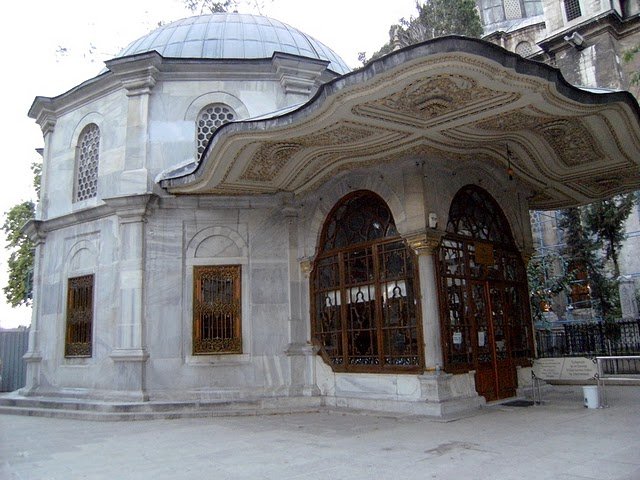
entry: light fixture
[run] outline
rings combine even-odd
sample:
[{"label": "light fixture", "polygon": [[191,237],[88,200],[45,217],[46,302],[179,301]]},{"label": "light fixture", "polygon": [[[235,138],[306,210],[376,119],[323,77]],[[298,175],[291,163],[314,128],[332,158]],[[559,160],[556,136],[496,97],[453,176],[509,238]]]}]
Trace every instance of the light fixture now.
[{"label": "light fixture", "polygon": [[512,181],[514,175],[514,171],[511,164],[511,154],[508,143],[506,146],[507,148],[507,159],[508,161],[507,172],[509,180]]}]

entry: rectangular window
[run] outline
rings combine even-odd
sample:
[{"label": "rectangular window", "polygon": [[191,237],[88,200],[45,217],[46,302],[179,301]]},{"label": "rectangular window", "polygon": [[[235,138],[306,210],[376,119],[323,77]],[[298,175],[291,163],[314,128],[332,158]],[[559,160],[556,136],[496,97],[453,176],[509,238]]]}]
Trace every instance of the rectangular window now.
[{"label": "rectangular window", "polygon": [[93,312],[93,297],[94,275],[87,275],[79,277],[71,278],[68,280],[67,301],[67,313],[65,347],[65,357],[90,357],[92,354],[92,334]]},{"label": "rectangular window", "polygon": [[582,15],[579,0],[564,0],[564,4],[567,21],[571,21],[578,18]]},{"label": "rectangular window", "polygon": [[194,266],[193,326],[193,354],[237,354],[242,353],[241,318],[241,265],[225,265],[223,266]]}]

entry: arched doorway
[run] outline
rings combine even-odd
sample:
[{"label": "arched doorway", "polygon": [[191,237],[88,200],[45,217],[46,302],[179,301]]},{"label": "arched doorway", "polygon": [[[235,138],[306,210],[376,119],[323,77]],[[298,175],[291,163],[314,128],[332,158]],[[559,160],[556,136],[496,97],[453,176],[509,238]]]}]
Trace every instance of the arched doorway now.
[{"label": "arched doorway", "polygon": [[398,234],[392,214],[384,201],[372,192],[363,190],[352,193],[338,202],[325,221],[311,277],[311,311],[312,339],[320,349],[320,353],[335,372],[412,372],[424,370],[423,347],[415,256]]},{"label": "arched doorway", "polygon": [[514,396],[517,388],[516,365],[529,365],[532,354],[532,324],[529,311],[526,274],[523,261],[514,243],[509,225],[501,209],[489,194],[481,188],[472,185],[461,188],[451,204],[446,232],[438,251],[438,272],[440,293],[441,331],[445,370],[452,373],[476,370],[476,390],[489,401]]}]

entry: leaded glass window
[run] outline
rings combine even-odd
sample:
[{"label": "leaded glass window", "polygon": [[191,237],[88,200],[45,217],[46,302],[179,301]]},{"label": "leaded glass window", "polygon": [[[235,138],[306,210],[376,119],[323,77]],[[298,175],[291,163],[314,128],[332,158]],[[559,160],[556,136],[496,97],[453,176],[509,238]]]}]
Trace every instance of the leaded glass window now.
[{"label": "leaded glass window", "polygon": [[571,21],[578,18],[582,15],[581,11],[580,2],[579,0],[564,0],[564,4],[567,21]]},{"label": "leaded glass window", "polygon": [[75,180],[75,190],[74,199],[76,202],[95,197],[97,195],[98,173],[100,138],[100,131],[97,125],[93,124],[89,124],[84,128],[79,137],[77,149]]},{"label": "leaded glass window", "polygon": [[224,265],[222,266],[194,266],[193,328],[193,354],[219,354],[242,353],[241,318],[241,265]]},{"label": "leaded glass window", "polygon": [[93,297],[94,279],[94,275],[86,275],[68,279],[67,300],[67,311],[65,345],[65,357],[90,357],[92,353]]},{"label": "leaded glass window", "polygon": [[197,120],[197,130],[196,134],[197,154],[199,159],[202,156],[213,134],[220,126],[236,119],[236,114],[229,106],[222,104],[211,104],[200,111]]},{"label": "leaded glass window", "polygon": [[413,253],[399,236],[390,210],[381,198],[369,191],[359,191],[345,197],[332,211],[325,222],[311,280],[312,298],[312,334],[314,343],[320,347],[320,353],[335,371],[415,371],[423,368],[423,352],[419,305],[416,294],[419,290],[417,276],[415,272],[416,261]]}]

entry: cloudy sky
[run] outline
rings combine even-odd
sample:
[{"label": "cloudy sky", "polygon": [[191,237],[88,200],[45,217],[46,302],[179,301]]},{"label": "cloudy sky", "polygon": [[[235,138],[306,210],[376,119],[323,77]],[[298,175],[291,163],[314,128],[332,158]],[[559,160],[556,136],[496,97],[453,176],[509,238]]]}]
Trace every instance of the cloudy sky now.
[{"label": "cloudy sky", "polygon": [[[29,165],[39,158],[35,149],[43,146],[42,134],[35,122],[27,117],[27,112],[35,96],[56,96],[98,73],[103,66],[103,61],[115,55],[130,42],[154,29],[160,21],[167,22],[189,16],[181,0],[112,0],[108,2],[91,0],[33,0],[27,3],[7,1],[0,4],[0,18],[4,19],[0,33],[0,43],[2,47],[3,111],[0,117],[0,139],[2,144],[0,213],[4,213],[17,203],[35,198]],[[370,55],[386,42],[390,25],[415,13],[415,0],[262,0],[261,12],[299,29],[321,41],[336,51],[352,67],[358,66],[358,52],[365,51]],[[30,324],[31,313],[29,308],[11,308],[4,302],[4,295],[0,291],[0,327],[9,328]],[[6,286],[6,250],[0,248],[0,286]],[[247,4],[239,8],[240,13],[258,13]],[[4,235],[0,232],[0,246],[6,245]]]}]

